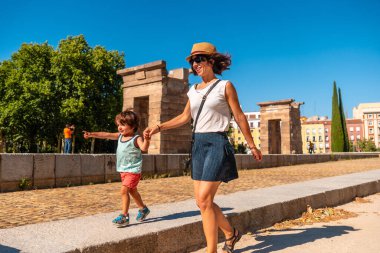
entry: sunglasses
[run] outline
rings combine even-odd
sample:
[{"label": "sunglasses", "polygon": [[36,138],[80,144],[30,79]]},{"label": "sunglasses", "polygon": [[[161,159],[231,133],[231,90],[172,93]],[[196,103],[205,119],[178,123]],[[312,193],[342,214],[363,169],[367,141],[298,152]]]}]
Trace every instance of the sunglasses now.
[{"label": "sunglasses", "polygon": [[202,62],[210,60],[209,59],[209,57],[205,55],[199,55],[195,56],[196,57],[190,59],[189,63],[192,65],[194,62],[198,63],[198,64]]}]

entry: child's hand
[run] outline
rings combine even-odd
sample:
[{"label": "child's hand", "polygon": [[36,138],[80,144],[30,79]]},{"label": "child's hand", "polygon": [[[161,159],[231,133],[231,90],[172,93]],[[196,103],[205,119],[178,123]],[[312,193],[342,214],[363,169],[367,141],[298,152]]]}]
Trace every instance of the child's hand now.
[{"label": "child's hand", "polygon": [[155,134],[159,132],[160,132],[160,127],[158,125],[151,127],[147,127],[144,131],[144,137],[147,136],[151,137]]},{"label": "child's hand", "polygon": [[145,129],[143,133],[144,139],[150,140],[151,136],[150,135],[150,128],[149,127]]},{"label": "child's hand", "polygon": [[86,139],[90,138],[90,132],[84,131],[83,132],[84,138]]}]

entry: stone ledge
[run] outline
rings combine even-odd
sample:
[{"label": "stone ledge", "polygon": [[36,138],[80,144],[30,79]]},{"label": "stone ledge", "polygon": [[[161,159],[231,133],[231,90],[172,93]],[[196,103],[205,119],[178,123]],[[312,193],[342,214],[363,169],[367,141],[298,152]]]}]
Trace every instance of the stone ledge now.
[{"label": "stone ledge", "polygon": [[[121,179],[116,171],[114,154],[49,154],[0,154],[0,192],[18,191],[21,178],[28,178],[32,183],[31,188],[65,187],[68,185],[84,185],[94,183],[103,183],[117,181]],[[311,163],[334,161],[344,159],[378,158],[380,153],[335,153],[333,154],[303,155],[296,154],[288,155],[264,155],[261,162],[255,161],[252,155],[246,155],[236,154],[237,169],[257,169]],[[164,175],[176,176],[183,175],[186,171],[184,164],[188,154],[143,154],[143,176],[148,177]]]}]

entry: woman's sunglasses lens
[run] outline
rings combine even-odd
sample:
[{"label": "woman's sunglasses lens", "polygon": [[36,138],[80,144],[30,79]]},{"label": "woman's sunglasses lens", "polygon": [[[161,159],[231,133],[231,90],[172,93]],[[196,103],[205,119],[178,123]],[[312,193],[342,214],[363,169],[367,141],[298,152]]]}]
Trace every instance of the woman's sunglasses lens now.
[{"label": "woman's sunglasses lens", "polygon": [[197,63],[201,63],[202,62],[204,58],[200,56],[198,56],[193,60]]},{"label": "woman's sunglasses lens", "polygon": [[200,63],[203,61],[206,61],[206,58],[202,56],[197,56],[189,61],[191,62],[189,63],[193,64],[195,62],[199,64]]}]

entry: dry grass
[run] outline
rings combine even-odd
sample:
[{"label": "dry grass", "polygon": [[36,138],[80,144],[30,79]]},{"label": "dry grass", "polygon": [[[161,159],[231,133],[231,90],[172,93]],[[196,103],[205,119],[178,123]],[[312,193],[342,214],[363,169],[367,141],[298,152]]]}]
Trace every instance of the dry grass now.
[{"label": "dry grass", "polygon": [[271,227],[259,230],[258,233],[264,233],[268,232],[275,231],[285,230],[293,227],[300,226],[310,225],[316,223],[327,222],[350,218],[358,216],[357,214],[352,212],[346,211],[342,209],[338,209],[329,207],[316,209],[313,210],[309,205],[307,211],[303,213],[301,217],[296,219],[288,220],[282,221],[284,222],[277,223]]}]

